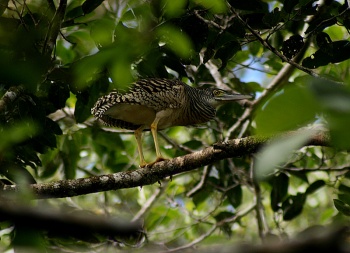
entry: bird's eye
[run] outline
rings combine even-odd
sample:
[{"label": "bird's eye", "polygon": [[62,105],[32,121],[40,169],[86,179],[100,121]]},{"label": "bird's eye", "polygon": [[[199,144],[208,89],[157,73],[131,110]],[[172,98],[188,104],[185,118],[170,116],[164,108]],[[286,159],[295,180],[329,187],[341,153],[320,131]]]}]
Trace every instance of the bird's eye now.
[{"label": "bird's eye", "polygon": [[213,90],[213,94],[215,97],[223,95],[223,91],[221,90]]}]

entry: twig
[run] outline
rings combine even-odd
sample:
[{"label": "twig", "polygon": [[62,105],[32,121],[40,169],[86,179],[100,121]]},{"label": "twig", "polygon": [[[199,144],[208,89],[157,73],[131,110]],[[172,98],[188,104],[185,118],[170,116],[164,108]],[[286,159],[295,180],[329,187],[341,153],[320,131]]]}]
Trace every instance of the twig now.
[{"label": "twig", "polygon": [[178,149],[186,152],[187,153],[192,153],[195,151],[183,145],[179,144],[167,136],[167,135],[162,132],[158,132],[159,135],[163,138],[169,143],[173,146]]},{"label": "twig", "polygon": [[147,212],[152,207],[155,202],[161,195],[165,190],[167,186],[167,183],[164,184],[156,189],[150,198],[143,204],[141,209],[139,210],[131,221],[132,222],[134,222],[140,220]]},{"label": "twig", "polygon": [[226,85],[224,81],[223,82],[223,78],[220,73],[217,66],[215,64],[214,65],[210,59],[206,64],[205,62],[205,66],[209,71],[211,75],[215,81],[216,84],[218,88],[224,89],[226,90],[230,90],[230,87]]},{"label": "twig", "polygon": [[256,205],[251,205],[253,206],[249,207],[245,210],[237,213],[231,217],[226,218],[218,222],[210,228],[209,229],[206,233],[202,234],[202,235],[191,242],[189,243],[176,248],[172,248],[167,250],[166,252],[174,252],[186,249],[191,248],[200,242],[207,238],[218,228],[224,225],[224,224],[231,223],[236,221],[242,217],[246,216],[249,213],[254,210],[255,206]]},{"label": "twig", "polygon": [[[225,138],[225,141],[231,138],[232,134],[250,117],[255,109],[261,104],[266,101],[267,97],[269,97],[272,92],[282,85],[289,77],[292,73],[294,70],[294,66],[290,65],[284,65],[283,67],[268,86],[262,93],[259,97],[259,98],[255,100],[251,103],[250,107],[246,108],[246,109],[240,118],[238,118],[236,122],[233,126],[229,128],[227,134]],[[241,136],[244,133],[240,133]]]},{"label": "twig", "polygon": [[256,213],[256,217],[258,228],[259,235],[261,240],[264,241],[264,238],[267,231],[267,225],[265,221],[264,211],[264,207],[262,203],[261,192],[260,186],[256,179],[254,175],[253,165],[254,161],[253,160],[251,164],[250,175],[251,181],[253,182],[253,186],[256,206],[255,207]]},{"label": "twig", "polygon": [[190,243],[186,244],[176,248],[169,249],[165,252],[174,252],[186,249],[191,248],[197,244],[210,236],[218,227],[217,223],[208,230],[207,231],[207,232],[203,234],[199,237],[194,240]]},{"label": "twig", "polygon": [[310,75],[314,77],[321,77],[316,73],[311,70],[311,69],[304,67],[293,60],[288,58],[277,50],[272,46],[265,40],[252,28],[250,26],[247,22],[243,20],[240,16],[234,9],[235,8],[231,8],[232,11],[237,17],[245,26],[258,40],[263,46],[267,48],[285,62],[287,62],[297,68]]},{"label": "twig", "polygon": [[211,170],[211,166],[204,166],[204,167],[200,182],[194,187],[186,194],[186,197],[190,197],[192,196],[197,192],[202,189],[207,178],[208,177]]}]

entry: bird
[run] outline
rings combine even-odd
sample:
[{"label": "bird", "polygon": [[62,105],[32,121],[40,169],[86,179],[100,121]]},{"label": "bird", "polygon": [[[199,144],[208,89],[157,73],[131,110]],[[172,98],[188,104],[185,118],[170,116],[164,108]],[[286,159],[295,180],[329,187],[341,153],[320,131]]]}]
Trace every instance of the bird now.
[{"label": "bird", "polygon": [[[211,120],[215,117],[217,107],[228,102],[251,98],[251,95],[244,95],[217,88],[198,88],[190,86],[178,79],[152,78],[147,78],[138,80],[132,84],[127,92],[121,93],[115,90],[99,98],[91,109],[91,114],[105,125],[112,127],[117,127],[134,131],[140,160],[139,166],[142,168],[146,167],[150,167],[157,162],[165,160],[160,151],[157,135],[157,131],[175,126],[193,126],[205,123]],[[154,162],[148,163],[145,160],[142,147],[142,132],[150,129],[154,142],[156,154],[156,158]]]}]

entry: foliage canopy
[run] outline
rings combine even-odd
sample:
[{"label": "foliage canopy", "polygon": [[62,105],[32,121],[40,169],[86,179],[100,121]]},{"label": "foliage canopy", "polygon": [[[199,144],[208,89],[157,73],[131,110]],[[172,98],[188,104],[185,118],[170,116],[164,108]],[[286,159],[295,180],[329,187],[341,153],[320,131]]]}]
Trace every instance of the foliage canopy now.
[{"label": "foliage canopy", "polygon": [[[204,249],[218,243],[231,247],[233,242],[258,242],[267,238],[283,239],[315,225],[327,226],[347,222],[350,214],[350,179],[348,150],[350,146],[350,79],[350,46],[349,42],[350,14],[348,1],[287,0],[283,1],[237,0],[128,0],[42,0],[30,1],[0,0],[0,170],[3,202],[32,199],[30,206],[58,209],[65,213],[114,217],[127,221],[143,220],[142,231],[137,237],[111,236],[99,233],[68,233],[69,227],[55,232],[49,225],[44,231],[33,228],[33,223],[26,223],[33,217],[2,210],[10,219],[1,221],[2,248],[32,247],[38,250],[62,251],[92,248],[96,251],[137,248],[141,251],[190,249],[197,244]],[[36,200],[29,190],[8,196],[6,189],[29,184],[39,184],[137,170],[138,159],[134,136],[128,131],[103,127],[91,117],[90,109],[99,97],[113,89],[124,90],[135,80],[148,77],[177,78],[195,87],[210,85],[254,96],[255,100],[241,104],[227,104],[218,109],[216,119],[200,128],[175,127],[161,132],[162,152],[170,158],[192,153],[221,141],[255,135],[265,138],[298,130],[297,134],[277,137],[262,147],[256,155],[247,152],[214,162],[182,174],[166,174],[160,184],[106,192],[66,198]],[[315,132],[325,133],[327,141],[317,145],[306,145]],[[71,196],[64,186],[77,181],[62,181],[61,195]],[[145,145],[153,148],[152,139],[146,132]],[[145,152],[151,161],[155,152],[147,147]]]}]

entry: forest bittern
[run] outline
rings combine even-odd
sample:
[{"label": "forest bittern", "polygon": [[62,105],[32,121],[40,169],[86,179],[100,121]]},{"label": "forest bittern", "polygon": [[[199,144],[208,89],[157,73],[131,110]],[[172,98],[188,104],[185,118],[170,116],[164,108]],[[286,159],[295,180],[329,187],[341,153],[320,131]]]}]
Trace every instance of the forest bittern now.
[{"label": "forest bittern", "polygon": [[[252,98],[248,95],[242,95],[216,88],[194,88],[178,80],[161,79],[155,78],[153,79],[144,79],[136,82],[127,93],[123,94],[113,91],[99,99],[91,110],[92,114],[103,122],[106,126],[114,126],[135,131],[135,135],[140,159],[140,167],[150,166],[159,161],[164,160],[160,151],[157,136],[157,130],[159,130],[174,126],[182,126],[195,125],[207,122],[215,117],[216,111],[216,107],[224,103],[243,99]],[[141,139],[143,130],[150,130],[153,136],[157,157],[155,162],[147,164],[143,155]]]}]

